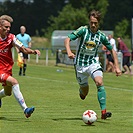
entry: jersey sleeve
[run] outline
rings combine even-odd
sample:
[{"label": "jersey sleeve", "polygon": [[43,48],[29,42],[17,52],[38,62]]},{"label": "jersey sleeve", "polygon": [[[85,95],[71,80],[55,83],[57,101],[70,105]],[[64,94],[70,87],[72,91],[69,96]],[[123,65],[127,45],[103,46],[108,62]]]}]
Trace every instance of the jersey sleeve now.
[{"label": "jersey sleeve", "polygon": [[114,48],[112,46],[105,35],[102,37],[102,42],[103,44],[108,50],[112,50]]},{"label": "jersey sleeve", "polygon": [[69,40],[75,40],[83,35],[85,31],[86,26],[82,26],[80,27],[76,30],[74,31],[70,34],[67,36],[71,39]]},{"label": "jersey sleeve", "polygon": [[19,48],[23,46],[23,43],[21,42],[14,36],[13,40],[13,44]]},{"label": "jersey sleeve", "polygon": [[29,34],[28,37],[28,42],[31,42],[31,38]]}]

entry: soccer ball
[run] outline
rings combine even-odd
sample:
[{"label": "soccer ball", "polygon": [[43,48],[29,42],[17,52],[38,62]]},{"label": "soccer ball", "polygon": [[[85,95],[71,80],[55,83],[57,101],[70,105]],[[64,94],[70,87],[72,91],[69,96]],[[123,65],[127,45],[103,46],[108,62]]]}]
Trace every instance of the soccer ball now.
[{"label": "soccer ball", "polygon": [[96,121],[97,119],[97,113],[96,115],[95,111],[91,110],[87,110],[83,113],[82,118],[84,123],[88,125],[90,125]]}]

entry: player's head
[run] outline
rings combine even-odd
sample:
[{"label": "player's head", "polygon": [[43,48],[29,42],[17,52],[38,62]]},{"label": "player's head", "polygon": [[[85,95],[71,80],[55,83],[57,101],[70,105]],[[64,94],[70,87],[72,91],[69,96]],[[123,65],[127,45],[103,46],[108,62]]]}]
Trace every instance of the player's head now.
[{"label": "player's head", "polygon": [[113,39],[113,35],[109,34],[108,37],[109,41],[112,37]]},{"label": "player's head", "polygon": [[21,26],[20,29],[21,34],[24,34],[26,31],[26,27],[25,26]]},{"label": "player's head", "polygon": [[101,18],[101,13],[99,11],[93,10],[89,13],[89,23],[91,31],[95,33],[95,31],[96,33],[99,27],[99,23]]},{"label": "player's head", "polygon": [[3,15],[1,16],[0,17],[0,31],[1,37],[4,37],[10,32],[11,24],[13,21],[12,17],[11,17],[7,15]]},{"label": "player's head", "polygon": [[121,40],[121,37],[118,37],[117,40],[119,42],[121,42],[122,38]]},{"label": "player's head", "polygon": [[5,21],[7,21],[11,23],[13,22],[13,18],[10,16],[6,15],[2,15],[1,17],[0,15],[0,20]]}]

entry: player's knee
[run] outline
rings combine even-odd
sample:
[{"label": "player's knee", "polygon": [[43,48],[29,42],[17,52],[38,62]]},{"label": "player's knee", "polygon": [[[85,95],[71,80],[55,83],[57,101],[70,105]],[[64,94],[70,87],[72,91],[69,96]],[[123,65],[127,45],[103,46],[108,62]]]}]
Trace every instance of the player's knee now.
[{"label": "player's knee", "polygon": [[12,82],[12,86],[16,84],[18,84],[18,82],[15,78]]},{"label": "player's knee", "polygon": [[101,80],[97,80],[99,81],[95,81],[97,87],[98,86],[102,86],[103,85],[103,81]]},{"label": "player's knee", "polygon": [[103,75],[102,71],[97,71],[93,73],[92,78],[94,79],[96,86],[102,86],[103,84],[103,80],[102,79]]}]

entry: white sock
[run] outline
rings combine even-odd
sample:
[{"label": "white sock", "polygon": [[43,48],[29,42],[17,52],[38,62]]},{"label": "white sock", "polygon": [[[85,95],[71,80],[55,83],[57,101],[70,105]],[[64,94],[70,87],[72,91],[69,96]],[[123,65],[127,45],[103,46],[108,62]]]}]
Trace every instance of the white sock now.
[{"label": "white sock", "polygon": [[1,91],[0,89],[0,99],[6,96],[3,88]]},{"label": "white sock", "polygon": [[27,107],[22,94],[20,91],[19,84],[16,84],[12,86],[12,89],[14,96],[24,111]]}]

